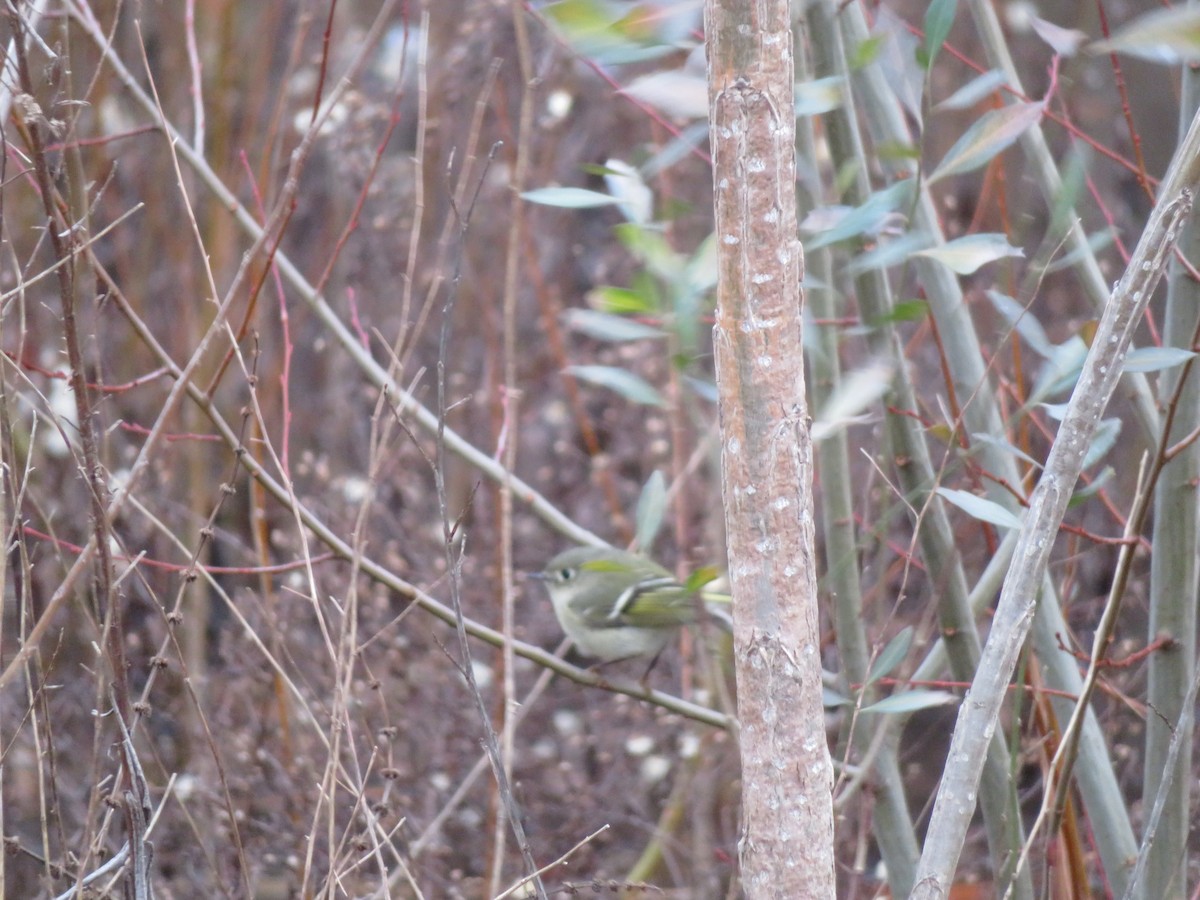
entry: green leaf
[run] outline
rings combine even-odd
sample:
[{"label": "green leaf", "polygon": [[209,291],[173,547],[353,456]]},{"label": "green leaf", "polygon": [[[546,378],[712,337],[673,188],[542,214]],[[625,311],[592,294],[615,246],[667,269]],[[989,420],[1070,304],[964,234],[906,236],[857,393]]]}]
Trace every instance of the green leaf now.
[{"label": "green leaf", "polygon": [[545,15],[577,52],[607,65],[613,65],[654,59],[677,50],[672,41],[664,41],[665,35],[658,35],[651,29],[647,29],[645,16],[630,15],[625,4],[619,6],[607,0],[560,0],[540,7],[541,14]]},{"label": "green leaf", "polygon": [[586,174],[602,177],[609,175],[617,175],[624,174],[624,170],[616,168],[611,168],[604,165],[592,163],[584,163],[579,167],[582,172]]},{"label": "green leaf", "polygon": [[660,470],[655,470],[642,489],[637,506],[635,539],[638,549],[646,553],[652,546],[662,524],[666,507],[666,485],[665,478]]},{"label": "green leaf", "polygon": [[678,276],[684,264],[683,258],[670,245],[662,234],[651,227],[628,222],[615,226],[613,231],[619,242],[656,276],[668,283],[673,283]]},{"label": "green leaf", "polygon": [[541,205],[572,209],[594,208],[618,204],[622,201],[607,194],[576,187],[547,187],[524,192],[520,196],[529,202]]},{"label": "green leaf", "polygon": [[658,315],[660,311],[655,296],[647,296],[643,291],[609,286],[602,286],[592,290],[587,297],[589,304],[603,312],[621,315]]},{"label": "green leaf", "polygon": [[575,365],[567,367],[564,371],[583,381],[614,391],[628,400],[643,405],[666,406],[662,396],[656,389],[638,375],[620,368],[600,365]]},{"label": "green leaf", "polygon": [[958,702],[958,695],[951,692],[916,689],[892,695],[876,703],[862,709],[862,713],[897,714],[910,713],[933,707],[948,705]]},{"label": "green leaf", "polygon": [[924,53],[924,63],[926,70],[931,69],[935,59],[951,29],[957,8],[957,0],[933,0],[927,8],[924,23],[925,38]]},{"label": "green leaf", "polygon": [[[716,580],[720,577],[720,571],[717,567],[709,565],[698,568],[690,574],[684,585],[685,589],[690,593],[698,593],[709,584]],[[703,598],[708,602],[730,603],[731,599],[730,595],[713,592],[707,595]]]},{"label": "green leaf", "polygon": [[910,299],[896,302],[893,306],[890,313],[873,320],[869,324],[874,327],[905,322],[918,321],[926,317],[929,313],[929,302],[921,299]]},{"label": "green leaf", "polygon": [[961,276],[972,274],[985,264],[1007,257],[1024,257],[1023,249],[1008,244],[1005,235],[997,233],[984,233],[965,236],[930,249],[922,250],[916,254],[934,259]]},{"label": "green leaf", "polygon": [[568,328],[587,335],[598,340],[618,342],[660,338],[665,336],[662,330],[625,317],[597,310],[573,308],[566,311],[563,316],[564,321]]},{"label": "green leaf", "polygon": [[864,687],[890,674],[906,657],[912,645],[914,634],[913,626],[906,626],[892,638],[876,658],[869,673]]},{"label": "green leaf", "polygon": [[1153,10],[1135,19],[1117,31],[1110,39],[1092,44],[1088,48],[1091,53],[1124,53],[1154,62],[1167,64],[1188,63],[1200,60],[1200,8],[1181,5],[1173,8]]},{"label": "green leaf", "polygon": [[1014,103],[987,113],[971,126],[948,152],[937,168],[928,178],[928,182],[932,183],[947,176],[971,171],[984,165],[1016,141],[1029,129],[1039,123],[1044,111],[1044,102],[1031,103]]},{"label": "green leaf", "polygon": [[1124,372],[1149,372],[1158,371],[1180,365],[1196,357],[1197,353],[1175,347],[1146,347],[1136,349],[1128,353],[1124,367]]},{"label": "green leaf", "polygon": [[894,163],[917,162],[921,157],[920,149],[915,145],[892,141],[886,141],[879,144],[876,151],[881,162]]},{"label": "green leaf", "polygon": [[876,34],[865,39],[856,46],[850,57],[849,66],[852,71],[857,71],[872,63],[879,57],[882,43],[885,39],[883,35]]},{"label": "green leaf", "polygon": [[566,33],[570,39],[607,31],[615,21],[616,15],[610,5],[600,0],[560,0],[560,2],[546,4],[541,11],[544,15]]},{"label": "green leaf", "polygon": [[1004,528],[1020,528],[1021,520],[1007,509],[995,502],[961,490],[939,487],[935,492],[974,518]]}]

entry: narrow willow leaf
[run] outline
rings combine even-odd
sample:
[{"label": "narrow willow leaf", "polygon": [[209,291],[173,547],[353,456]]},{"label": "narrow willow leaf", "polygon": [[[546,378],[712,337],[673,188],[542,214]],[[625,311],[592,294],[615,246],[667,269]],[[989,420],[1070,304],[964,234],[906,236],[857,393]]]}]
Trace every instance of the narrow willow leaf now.
[{"label": "narrow willow leaf", "polygon": [[1078,224],[1077,204],[1087,185],[1087,174],[1091,159],[1090,151],[1085,145],[1071,152],[1062,170],[1061,185],[1054,198],[1049,225],[1047,226],[1046,239],[1062,240],[1065,244],[1066,233]]},{"label": "narrow willow leaf", "polygon": [[1028,400],[1030,404],[1041,402],[1045,398],[1056,396],[1072,389],[1077,382],[1087,355],[1088,346],[1080,336],[1073,336],[1060,344],[1054,345],[1050,356],[1041,370]]},{"label": "narrow willow leaf", "polygon": [[935,491],[949,502],[958,507],[974,518],[1004,528],[1020,528],[1021,520],[1007,509],[995,502],[961,490],[939,487]]},{"label": "narrow willow leaf", "polygon": [[1124,367],[1124,372],[1149,372],[1158,371],[1180,365],[1196,357],[1197,353],[1175,347],[1146,347],[1136,349],[1128,353]]},{"label": "narrow willow leaf", "polygon": [[814,231],[814,225],[820,231],[805,243],[805,249],[815,249],[859,236],[877,234],[889,221],[894,221],[896,212],[906,208],[910,205],[915,187],[913,179],[906,179],[887,188],[873,193],[861,206],[848,211],[840,211],[831,219],[820,219],[821,210],[814,210],[801,225],[801,230]]},{"label": "narrow willow leaf", "polygon": [[649,181],[664,171],[692,154],[697,148],[706,143],[709,135],[707,120],[690,123],[675,137],[641,167],[642,176]]},{"label": "narrow willow leaf", "polygon": [[1083,469],[1087,469],[1103,458],[1114,445],[1121,431],[1122,423],[1120,419],[1110,418],[1101,421],[1094,434],[1083,461]]},{"label": "narrow willow leaf", "polygon": [[866,272],[889,268],[909,261],[913,255],[929,247],[933,242],[933,237],[926,232],[906,234],[894,239],[881,240],[875,248],[857,255],[847,263],[844,270],[846,275],[853,277]]},{"label": "narrow willow leaf", "polygon": [[1050,340],[1034,314],[1012,297],[995,290],[987,290],[986,295],[996,309],[1021,336],[1030,347],[1044,359],[1050,359],[1054,354],[1055,346]]},{"label": "narrow willow leaf", "polygon": [[1087,236],[1086,245],[1057,258],[1045,268],[1044,273],[1048,275],[1062,270],[1076,267],[1081,259],[1091,255],[1097,255],[1115,242],[1116,229],[1111,227]]},{"label": "narrow willow leaf", "polygon": [[1037,468],[1042,468],[1042,464],[1010,442],[984,433],[971,433],[972,444],[986,444],[1000,448],[1018,458]]},{"label": "narrow willow leaf", "polygon": [[924,65],[927,70],[932,68],[933,63],[951,29],[957,8],[957,0],[932,0],[927,9],[924,21],[925,41],[924,48]]},{"label": "narrow willow leaf", "polygon": [[997,233],[984,233],[965,236],[935,247],[919,251],[918,254],[935,260],[960,275],[972,274],[985,264],[1007,257],[1024,257],[1024,249],[1008,244],[1005,235]]},{"label": "narrow willow leaf", "polygon": [[661,393],[639,376],[626,370],[610,366],[596,365],[572,365],[564,370],[578,379],[612,390],[630,401],[644,405],[665,406]]},{"label": "narrow willow leaf", "polygon": [[1115,475],[1115,469],[1111,466],[1106,466],[1091,482],[1078,489],[1073,493],[1068,505],[1072,508],[1076,507],[1100,492],[1103,488]]},{"label": "narrow willow leaf", "polygon": [[1040,407],[1053,419],[1061,422],[1065,417],[1069,404],[1065,403],[1059,404],[1042,403]]},{"label": "narrow willow leaf", "polygon": [[876,5],[876,14],[871,34],[882,38],[875,64],[879,66],[889,87],[917,124],[917,131],[920,132],[923,113],[923,94],[925,82],[925,72],[917,63],[921,45],[911,31],[910,24],[892,11],[888,4]]},{"label": "narrow willow leaf", "polygon": [[610,195],[617,199],[623,213],[630,222],[644,225],[650,221],[653,215],[653,193],[640,174],[634,167],[619,159],[609,159],[606,163],[605,183]]},{"label": "narrow willow leaf", "polygon": [[810,429],[813,442],[824,440],[848,426],[857,422],[861,413],[873,404],[889,390],[894,372],[892,367],[887,361],[879,360],[858,369],[842,379],[824,405]]},{"label": "narrow willow leaf", "polygon": [[655,470],[645,484],[640,495],[636,512],[635,540],[640,551],[645,552],[651,548],[662,524],[666,508],[666,479],[660,470]]},{"label": "narrow willow leaf", "polygon": [[928,181],[932,183],[947,176],[971,171],[984,165],[1016,141],[1029,129],[1039,123],[1044,111],[1044,102],[1030,103],[1014,103],[987,113],[969,128],[948,152],[934,172],[929,177]]},{"label": "narrow willow leaf", "polygon": [[1064,57],[1073,57],[1089,36],[1081,30],[1065,28],[1035,16],[1031,19],[1030,24],[1037,35],[1054,50],[1057,55]]},{"label": "narrow willow leaf", "polygon": [[823,686],[822,690],[823,706],[828,709],[852,705],[850,700],[836,691],[828,687]]},{"label": "narrow willow leaf", "polygon": [[655,275],[669,283],[674,283],[684,266],[684,258],[675,252],[661,232],[652,227],[626,222],[614,227],[613,232],[619,242]]},{"label": "narrow willow leaf", "polygon": [[622,316],[591,309],[572,308],[566,311],[563,316],[564,322],[568,328],[598,340],[618,342],[658,338],[665,337],[663,330]]},{"label": "narrow willow leaf", "polygon": [[965,109],[973,106],[986,97],[1007,85],[1007,78],[1000,70],[989,70],[970,81],[934,107],[935,110],[960,109]]},{"label": "narrow willow leaf", "polygon": [[715,231],[703,241],[687,262],[684,273],[684,278],[689,289],[702,294],[716,288],[718,275],[717,246]]},{"label": "narrow willow leaf", "polygon": [[635,79],[624,88],[624,93],[673,118],[684,119],[707,119],[709,102],[707,83],[703,72],[692,72],[685,70],[667,70],[642,76]]},{"label": "narrow willow leaf", "polygon": [[1158,9],[1142,15],[1125,25],[1109,39],[1092,44],[1088,49],[1094,53],[1124,53],[1154,62],[1168,64],[1189,63],[1200,60],[1200,8],[1182,5],[1169,9]]},{"label": "narrow willow leaf", "polygon": [[892,695],[876,703],[862,709],[862,713],[899,714],[915,712],[923,709],[952,704],[958,702],[958,695],[951,692],[919,689]]},{"label": "narrow willow leaf", "polygon": [[825,114],[841,107],[844,103],[845,81],[841,76],[832,76],[810,81],[797,83],[794,90],[795,116],[800,117]]},{"label": "narrow willow leaf", "polygon": [[623,202],[607,194],[576,187],[547,187],[524,192],[520,196],[529,202],[541,205],[563,208],[576,209],[594,208],[618,204]]},{"label": "narrow willow leaf", "polygon": [[914,634],[913,626],[906,626],[892,638],[876,658],[869,673],[864,687],[890,674],[906,657],[912,645]]}]

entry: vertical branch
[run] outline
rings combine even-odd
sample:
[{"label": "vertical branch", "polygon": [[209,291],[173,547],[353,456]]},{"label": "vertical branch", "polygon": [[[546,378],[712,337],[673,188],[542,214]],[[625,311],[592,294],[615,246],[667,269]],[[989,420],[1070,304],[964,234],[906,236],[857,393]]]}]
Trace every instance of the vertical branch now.
[{"label": "vertical branch", "polygon": [[[457,534],[462,519],[451,522],[446,475],[447,448],[445,423],[449,409],[446,397],[446,361],[448,357],[452,318],[461,272],[461,256],[475,202],[486,171],[498,148],[498,144],[493,146],[473,193],[468,198],[465,180],[461,196],[468,201],[464,207],[453,201],[452,211],[458,224],[458,245],[451,278],[443,304],[436,373],[438,419],[434,473],[437,502],[442,521],[443,537],[455,627],[461,654],[460,670],[474,698],[484,732],[483,743],[492,766],[501,802],[526,866],[531,889],[540,900],[545,900],[547,895],[534,860],[508,774],[499,741],[474,674],[471,651],[461,601],[461,579],[462,541]],[[471,169],[472,158],[468,158],[466,168]]]},{"label": "vertical branch", "polygon": [[55,268],[62,307],[63,335],[68,357],[70,386],[75,402],[84,480],[87,484],[96,551],[96,561],[93,574],[98,619],[103,622],[105,652],[111,667],[116,705],[123,721],[128,722],[131,715],[126,670],[124,640],[119,604],[112,601],[111,561],[106,510],[108,494],[100,459],[76,313],[75,253],[74,230],[62,213],[43,141],[46,114],[38,108],[33,98],[33,85],[24,46],[25,24],[15,7],[10,7],[8,15],[21,91],[21,114],[32,164],[45,214],[47,232],[57,264]]},{"label": "vertical branch", "polygon": [[[1192,440],[1173,454],[1171,445],[1200,426],[1200,373],[1192,362],[1179,369],[1177,377],[1163,377],[1159,394],[1166,407],[1159,446],[1162,468],[1153,490],[1153,552],[1150,563],[1150,604],[1149,639],[1171,638],[1168,648],[1149,657],[1147,699],[1157,714],[1146,719],[1144,806],[1158,808],[1156,797],[1162,794],[1163,815],[1157,839],[1150,842],[1145,896],[1166,896],[1186,883],[1186,865],[1194,789],[1189,789],[1193,742],[1191,729],[1179,733],[1177,723],[1189,709],[1188,684],[1194,683],[1198,588],[1198,562],[1195,549],[1200,532],[1196,488],[1200,474],[1200,444]],[[1192,350],[1200,339],[1200,286],[1177,256],[1173,269],[1163,316],[1164,345]],[[1200,107],[1200,74],[1188,67],[1183,72],[1180,118],[1181,130]],[[1186,260],[1197,260],[1200,249],[1200,228],[1191,221],[1182,234],[1179,246]],[[1181,741],[1177,764],[1168,766],[1170,748]]]},{"label": "vertical branch", "polygon": [[1195,117],[1160,187],[1160,197],[1130,262],[1107,305],[1037,487],[1033,492],[976,677],[959,714],[926,838],[913,897],[932,900],[948,895],[973,810],[987,743],[994,733],[1005,692],[1033,620],[1050,552],[1095,431],[1119,379],[1134,332],[1167,265],[1192,208],[1193,192],[1200,183],[1200,118]]},{"label": "vertical branch", "polygon": [[[522,85],[514,163],[511,184],[511,221],[506,251],[503,297],[503,381],[501,398],[502,422],[496,457],[503,460],[505,473],[510,473],[516,469],[518,408],[520,403],[517,368],[518,351],[517,332],[521,245],[527,238],[524,225],[524,202],[521,198],[529,168],[533,127],[535,79],[524,4],[514,1],[511,11]],[[499,485],[501,575],[500,584],[503,595],[501,629],[506,638],[502,651],[501,760],[507,780],[511,781],[513,761],[516,755],[514,712],[517,706],[512,639],[514,632],[513,495],[511,481],[506,477]],[[494,896],[500,892],[507,835],[506,828],[497,827],[493,836],[489,894]]]},{"label": "vertical branch", "polygon": [[832,774],[822,711],[812,499],[812,454],[805,396],[801,339],[802,249],[796,236],[793,70],[789,4],[784,0],[711,0],[706,8],[712,143],[719,260],[718,307],[714,338],[723,444],[723,483],[734,612],[734,632],[743,776],[742,879],[749,897],[834,897]]}]

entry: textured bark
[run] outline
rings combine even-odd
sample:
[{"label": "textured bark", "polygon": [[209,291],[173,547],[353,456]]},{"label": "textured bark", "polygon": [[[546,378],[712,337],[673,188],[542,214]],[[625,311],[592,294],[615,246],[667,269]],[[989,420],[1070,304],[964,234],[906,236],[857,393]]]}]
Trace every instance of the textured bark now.
[{"label": "textured bark", "polygon": [[797,237],[795,188],[793,70],[789,4],[784,0],[710,0],[706,9],[713,160],[719,260],[718,309],[714,335],[722,433],[723,482],[733,606],[743,784],[742,884],[748,897],[821,898],[834,896],[832,769],[826,741],[821,693],[812,496],[812,453],[805,396],[801,338],[802,250]]}]

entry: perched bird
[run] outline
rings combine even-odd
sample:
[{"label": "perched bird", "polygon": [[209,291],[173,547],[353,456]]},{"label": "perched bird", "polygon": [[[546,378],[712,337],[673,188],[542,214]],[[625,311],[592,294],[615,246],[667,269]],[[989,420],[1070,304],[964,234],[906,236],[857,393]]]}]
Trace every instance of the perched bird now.
[{"label": "perched bird", "polygon": [[563,629],[582,653],[606,662],[639,657],[657,657],[681,626],[695,622],[700,614],[699,588],[710,575],[695,584],[683,585],[666,569],[641,555],[610,548],[579,547],[557,554],[541,571],[530,575],[546,584],[557,617]]}]

